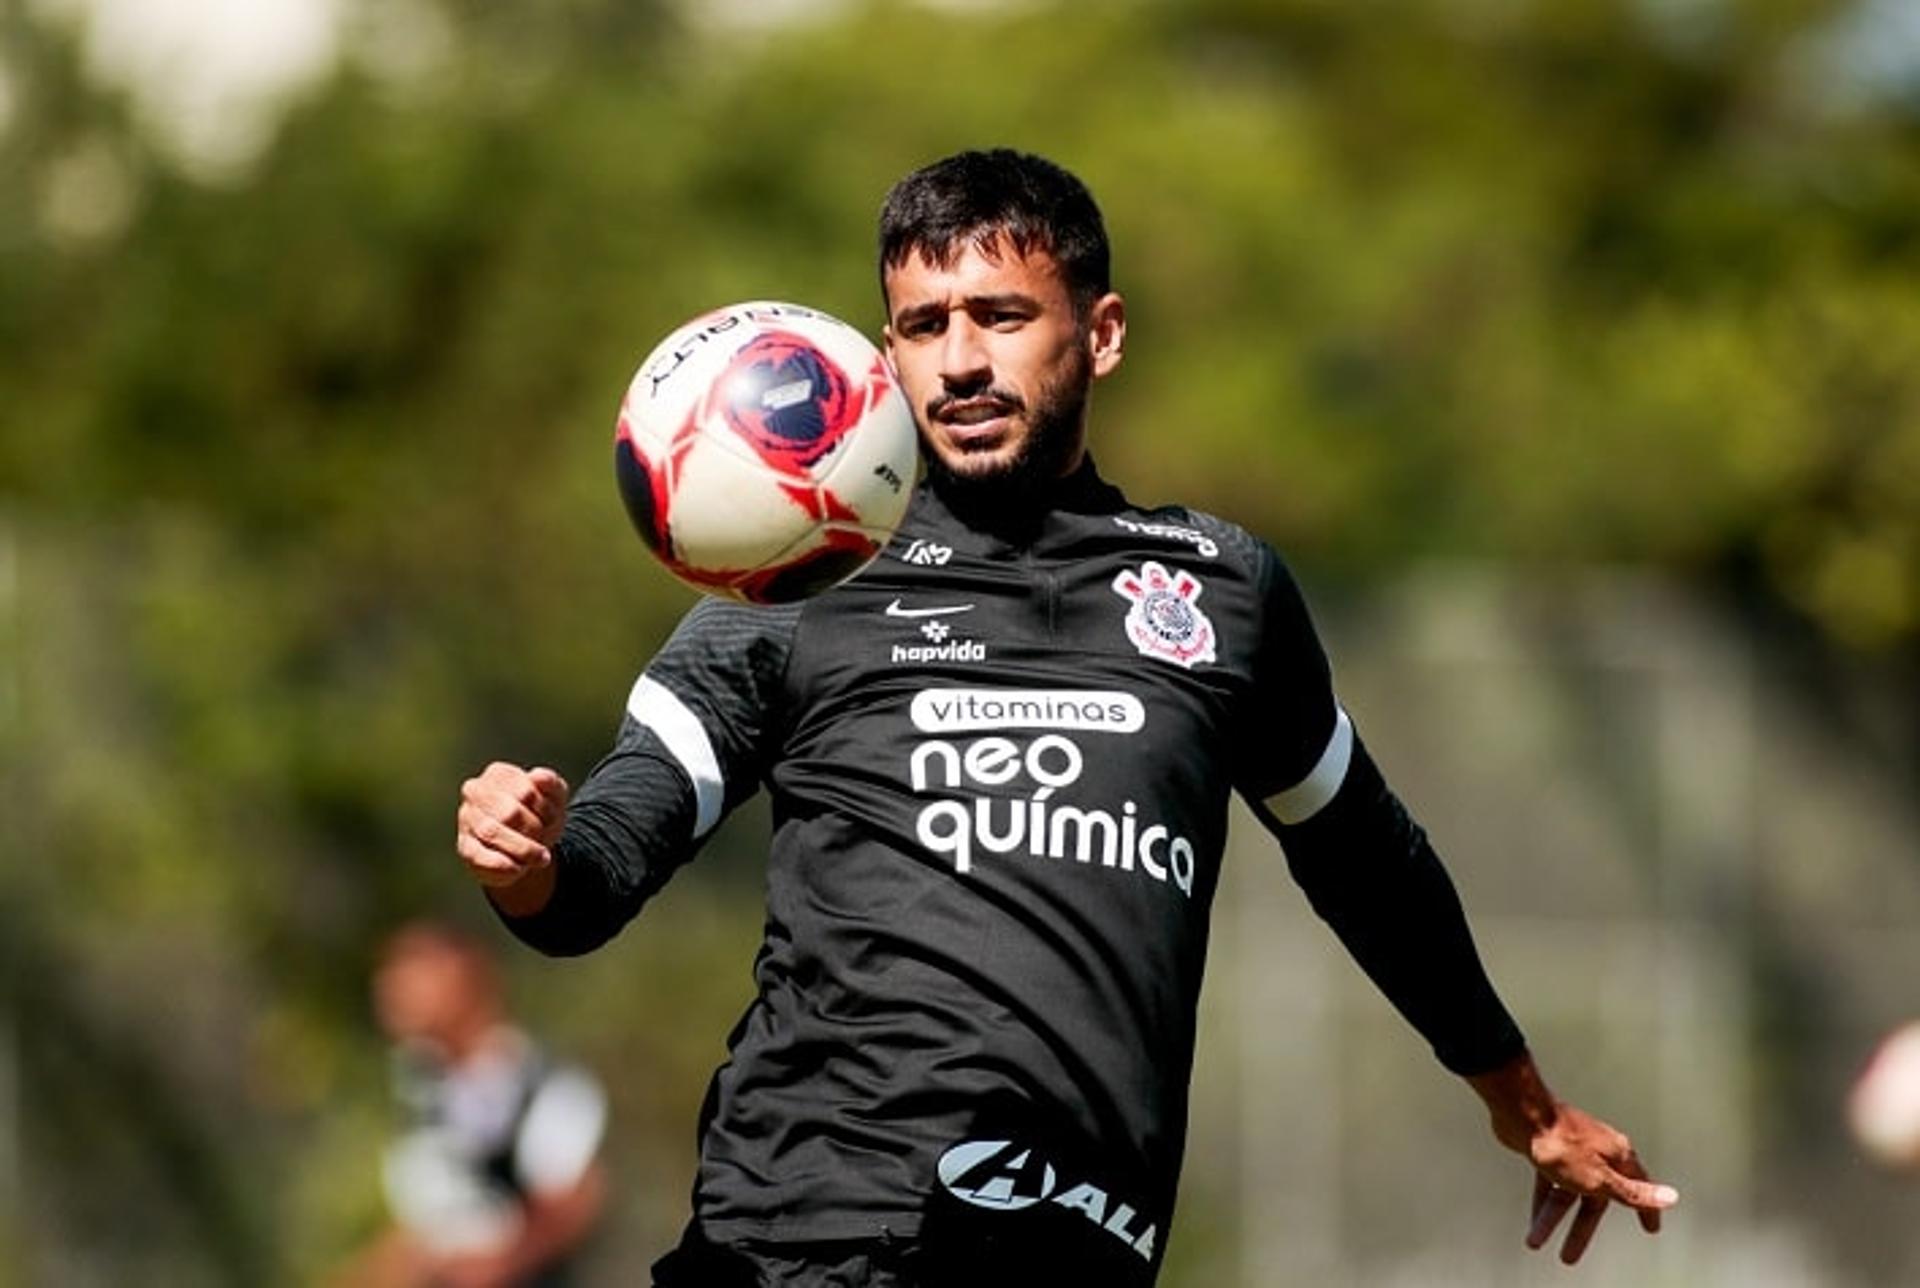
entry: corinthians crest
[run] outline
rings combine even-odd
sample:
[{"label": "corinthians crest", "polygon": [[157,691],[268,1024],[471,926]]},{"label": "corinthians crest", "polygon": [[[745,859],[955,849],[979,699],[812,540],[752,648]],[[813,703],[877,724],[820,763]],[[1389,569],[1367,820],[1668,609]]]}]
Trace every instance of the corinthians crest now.
[{"label": "corinthians crest", "polygon": [[1162,658],[1186,668],[1215,661],[1215,635],[1212,623],[1195,603],[1203,588],[1198,579],[1185,571],[1171,572],[1156,561],[1146,561],[1137,572],[1123,570],[1111,583],[1115,592],[1131,602],[1124,624],[1129,637],[1143,655]]}]

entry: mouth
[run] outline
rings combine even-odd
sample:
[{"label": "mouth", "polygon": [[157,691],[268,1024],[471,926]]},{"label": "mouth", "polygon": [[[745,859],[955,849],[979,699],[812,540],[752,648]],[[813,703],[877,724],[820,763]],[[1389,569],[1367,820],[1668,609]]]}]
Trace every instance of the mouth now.
[{"label": "mouth", "polygon": [[1018,407],[1008,402],[991,397],[950,401],[934,409],[929,418],[941,426],[956,445],[964,445],[997,437],[1004,433]]}]

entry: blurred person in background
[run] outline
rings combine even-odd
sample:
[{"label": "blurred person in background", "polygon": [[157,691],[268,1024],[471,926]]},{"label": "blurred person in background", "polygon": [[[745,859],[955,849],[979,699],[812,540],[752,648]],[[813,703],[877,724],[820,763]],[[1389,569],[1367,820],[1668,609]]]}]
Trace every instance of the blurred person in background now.
[{"label": "blurred person in background", "polygon": [[1880,1165],[1911,1174],[1920,1174],[1920,1019],[1897,1026],[1882,1038],[1850,1088],[1846,1109],[1848,1124],[1856,1142]]},{"label": "blurred person in background", "polygon": [[[1528,1245],[1540,1248],[1571,1213],[1561,1257],[1577,1261],[1612,1203],[1628,1205],[1651,1232],[1678,1193],[1651,1181],[1625,1135],[1552,1095],[1482,968],[1455,890],[1425,836],[1386,785],[1338,700],[1305,604],[1277,553],[1236,526],[1185,508],[1140,509],[1098,476],[1084,446],[1090,386],[1120,364],[1127,325],[1098,208],[1078,179],[1040,157],[1002,150],[959,154],[905,177],[882,210],[880,263],[888,351],[920,427],[926,474],[888,554],[843,586],[798,605],[761,609],[708,600],[695,607],[632,688],[615,746],[575,793],[553,769],[494,762],[461,788],[458,852],[515,934],[547,953],[587,952],[619,931],[733,806],[768,784],[775,818],[758,989],[706,1098],[692,1225],[654,1272],[656,1285],[1151,1284],[1158,1275],[1182,1157],[1199,988],[1230,791],[1237,790],[1276,838],[1311,902],[1378,986],[1485,1102],[1496,1138],[1535,1169]],[[964,657],[908,646],[932,621],[978,645]],[[1436,1186],[1449,1184],[1445,1160],[1421,1159]]]},{"label": "blurred person in background", "polygon": [[396,1091],[407,1122],[383,1158],[383,1183],[393,1225],[337,1277],[338,1288],[553,1288],[570,1283],[569,1267],[599,1221],[606,1183],[598,1155],[606,1120],[606,1101],[600,1084],[585,1070],[556,1061],[508,1018],[494,963],[479,941],[447,925],[416,921],[388,939],[373,978],[376,1020],[394,1044]]}]

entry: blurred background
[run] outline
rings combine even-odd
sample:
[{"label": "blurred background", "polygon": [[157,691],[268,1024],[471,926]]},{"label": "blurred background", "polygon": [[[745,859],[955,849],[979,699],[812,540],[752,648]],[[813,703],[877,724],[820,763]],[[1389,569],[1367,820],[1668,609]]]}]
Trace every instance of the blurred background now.
[{"label": "blurred background", "polygon": [[[376,1162],[394,1115],[366,986],[377,943],[405,916],[450,916],[501,944],[517,1013],[609,1084],[614,1199],[587,1281],[632,1284],[685,1220],[697,1100],[750,987],[765,815],[745,810],[622,939],[590,959],[556,964],[504,944],[450,854],[457,783],[494,756],[584,772],[609,739],[631,679],[691,598],[653,567],[625,524],[609,471],[612,413],[638,356],[686,316],[741,297],[797,298],[878,332],[872,220],[893,178],[957,147],[1006,143],[1047,153],[1082,174],[1105,206],[1132,321],[1130,361],[1095,404],[1095,455],[1138,501],[1180,500],[1234,518],[1282,547],[1323,620],[1348,708],[1451,864],[1492,967],[1559,1092],[1620,1123],[1685,1200],[1657,1241],[1616,1216],[1576,1276],[1587,1285],[1842,1285],[1920,1283],[1920,1186],[1867,1164],[1842,1129],[1841,1098],[1879,1033],[1920,1005],[1920,8],[1908,0],[1118,0],[1105,4],[691,0],[0,0],[0,1285],[271,1284],[319,1281],[384,1222]],[[1191,1149],[1164,1282],[1174,1287],[1574,1283],[1521,1245],[1528,1176],[1490,1143],[1475,1099],[1436,1066],[1311,919],[1271,848],[1241,827],[1216,918]]]}]

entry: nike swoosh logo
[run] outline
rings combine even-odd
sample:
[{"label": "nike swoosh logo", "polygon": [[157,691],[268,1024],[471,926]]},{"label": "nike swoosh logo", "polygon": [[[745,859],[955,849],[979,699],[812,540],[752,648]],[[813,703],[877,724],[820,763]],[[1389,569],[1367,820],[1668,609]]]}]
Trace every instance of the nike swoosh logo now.
[{"label": "nike swoosh logo", "polygon": [[897,597],[884,610],[886,616],[906,618],[922,618],[949,615],[970,611],[976,606],[972,603],[960,605],[913,609],[903,607]]}]

